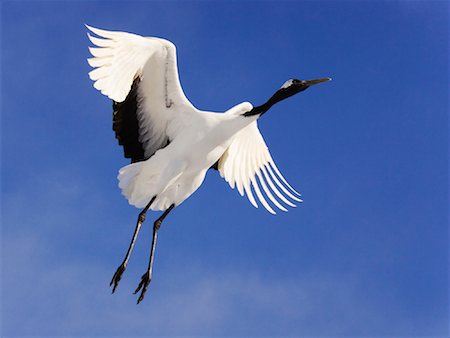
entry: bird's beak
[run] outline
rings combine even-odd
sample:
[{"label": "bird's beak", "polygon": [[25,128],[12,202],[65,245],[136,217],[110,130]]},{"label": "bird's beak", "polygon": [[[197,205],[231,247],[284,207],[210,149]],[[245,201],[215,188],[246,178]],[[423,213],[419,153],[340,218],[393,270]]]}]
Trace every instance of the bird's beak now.
[{"label": "bird's beak", "polygon": [[305,80],[305,84],[308,86],[310,86],[321,83],[326,82],[331,80],[331,78],[327,77],[328,78],[323,78],[311,80]]}]

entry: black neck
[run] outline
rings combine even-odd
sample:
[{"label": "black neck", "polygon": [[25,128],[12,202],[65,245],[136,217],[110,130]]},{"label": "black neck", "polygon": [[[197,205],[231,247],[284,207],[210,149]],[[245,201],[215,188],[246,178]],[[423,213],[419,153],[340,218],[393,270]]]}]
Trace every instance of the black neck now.
[{"label": "black neck", "polygon": [[259,114],[261,116],[270,109],[273,105],[286,98],[286,96],[282,95],[280,95],[280,91],[277,91],[269,100],[262,105],[254,107],[251,111],[245,113],[242,115],[247,117]]}]

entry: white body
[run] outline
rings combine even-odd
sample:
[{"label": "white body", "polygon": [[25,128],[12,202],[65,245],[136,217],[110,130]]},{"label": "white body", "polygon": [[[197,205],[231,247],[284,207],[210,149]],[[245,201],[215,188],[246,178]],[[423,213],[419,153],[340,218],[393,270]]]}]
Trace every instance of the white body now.
[{"label": "white body", "polygon": [[167,147],[159,150],[146,161],[131,164],[119,170],[119,185],[129,202],[137,207],[144,207],[154,195],[158,196],[150,208],[154,210],[166,210],[172,203],[178,205],[192,194],[202,183],[207,171],[224,153],[232,141],[234,134],[254,121],[257,117],[247,118],[238,116],[251,109],[250,103],[243,103],[222,114],[203,112],[186,113],[182,114],[183,118],[173,120],[168,123],[168,128],[176,136]]},{"label": "white body", "polygon": [[167,40],[156,38],[146,38],[125,32],[113,32],[87,27],[104,40],[88,35],[92,42],[100,48],[90,48],[94,58],[88,59],[90,65],[97,68],[89,74],[96,88],[116,102],[121,102],[125,100],[136,77],[140,78],[138,93],[139,140],[143,145],[147,160],[127,165],[119,170],[119,186],[131,205],[141,208],[147,205],[153,196],[157,196],[151,206],[151,210],[166,210],[172,204],[178,205],[195,192],[202,183],[208,169],[219,160],[219,172],[229,183],[232,188],[237,187],[241,195],[246,194],[253,205],[258,207],[251,188],[268,212],[275,213],[264,197],[259,187],[261,186],[269,200],[281,210],[287,211],[272,194],[272,191],[285,204],[295,206],[286,196],[296,201],[302,201],[293,194],[299,195],[285,180],[275,165],[257,127],[257,115],[249,117],[241,116],[253,108],[250,103],[245,102],[235,106],[224,113],[219,113],[200,111],[193,106],[184,95],[178,77],[175,46]]}]

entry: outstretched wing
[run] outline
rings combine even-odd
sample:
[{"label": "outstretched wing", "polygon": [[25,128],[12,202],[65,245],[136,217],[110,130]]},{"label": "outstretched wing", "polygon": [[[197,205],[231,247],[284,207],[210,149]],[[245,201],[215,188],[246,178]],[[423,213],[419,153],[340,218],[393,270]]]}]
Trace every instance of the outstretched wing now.
[{"label": "outstretched wing", "polygon": [[219,160],[218,167],[220,174],[230,185],[234,189],[235,185],[242,197],[245,193],[252,204],[256,207],[258,206],[252,192],[252,187],[260,202],[270,213],[275,214],[275,212],[269,204],[261,191],[260,186],[269,200],[280,210],[288,211],[274,196],[272,192],[283,202],[292,207],[296,207],[287,197],[298,202],[303,201],[295,195],[301,195],[292,188],[281,174],[273,160],[255,121],[236,134],[231,144]]},{"label": "outstretched wing", "polygon": [[88,48],[94,57],[88,59],[88,63],[95,68],[88,75],[94,82],[94,87],[113,100],[113,128],[120,143],[124,148],[125,156],[135,162],[147,159],[159,149],[167,145],[173,135],[168,135],[167,126],[171,120],[176,119],[178,111],[191,111],[196,110],[183,93],[179,79],[176,58],[176,48],[171,42],[163,39],[151,37],[144,37],[129,33],[103,30],[87,26],[90,31],[100,37],[94,37],[88,33],[88,37],[96,47]]}]

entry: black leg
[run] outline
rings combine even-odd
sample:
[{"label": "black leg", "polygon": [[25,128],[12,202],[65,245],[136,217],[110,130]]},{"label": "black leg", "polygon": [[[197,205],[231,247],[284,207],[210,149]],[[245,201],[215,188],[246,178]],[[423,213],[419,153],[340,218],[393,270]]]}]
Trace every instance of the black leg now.
[{"label": "black leg", "polygon": [[157,233],[162,223],[165,218],[175,206],[173,203],[154,223],[153,232],[152,245],[150,255],[149,263],[147,272],[142,276],[141,281],[134,293],[135,294],[139,292],[142,289],[140,296],[137,302],[139,304],[144,298],[146,292],[151,280],[152,276],[152,270],[154,258],[155,246],[156,248]]},{"label": "black leg", "polygon": [[121,265],[119,266],[111,280],[110,285],[111,287],[114,283],[112,293],[114,293],[121,279],[122,275],[126,268],[131,253],[138,235],[141,226],[145,220],[147,212],[154,200],[155,200],[156,196],[154,196],[151,200],[146,206],[140,213],[138,217],[137,222],[132,239],[125,257]]}]

